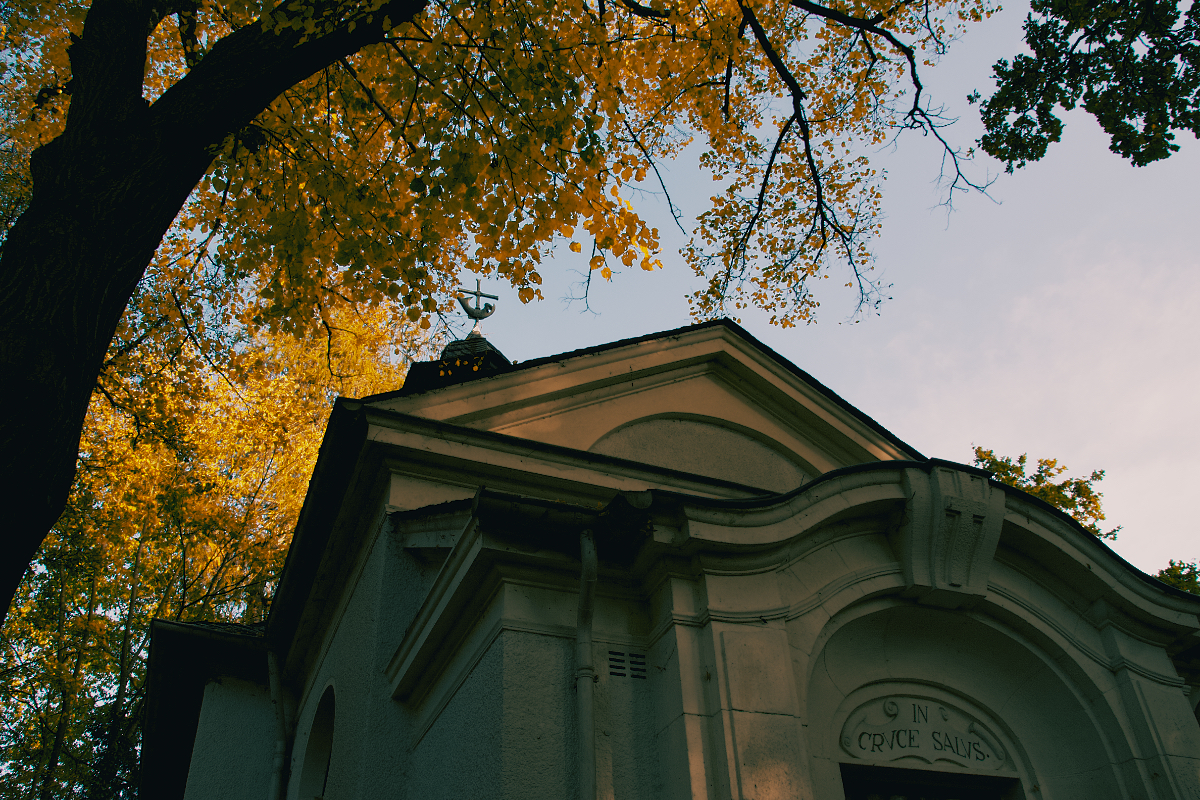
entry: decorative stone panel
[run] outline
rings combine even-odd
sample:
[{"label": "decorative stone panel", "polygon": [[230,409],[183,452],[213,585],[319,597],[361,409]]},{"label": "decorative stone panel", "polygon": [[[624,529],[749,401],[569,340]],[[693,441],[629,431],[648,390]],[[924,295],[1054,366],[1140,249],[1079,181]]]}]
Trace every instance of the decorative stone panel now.
[{"label": "decorative stone panel", "polygon": [[952,608],[971,605],[987,593],[988,578],[999,539],[1004,515],[1005,495],[1001,488],[993,486],[984,471],[935,461],[931,470],[907,469],[904,476],[909,498],[905,521],[895,538],[898,553],[908,585],[908,594],[917,597],[924,603]]},{"label": "decorative stone panel", "polygon": [[969,714],[946,703],[932,701],[926,697],[895,695],[873,700],[860,707],[847,718],[840,732],[841,750],[853,759],[873,764],[912,761],[941,766],[950,765],[976,771],[1015,770],[1015,766],[999,738],[983,723]]}]

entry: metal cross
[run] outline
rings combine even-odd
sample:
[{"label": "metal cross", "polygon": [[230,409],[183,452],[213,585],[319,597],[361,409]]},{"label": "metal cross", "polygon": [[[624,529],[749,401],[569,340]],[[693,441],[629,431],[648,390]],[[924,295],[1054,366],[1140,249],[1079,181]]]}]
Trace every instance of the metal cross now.
[{"label": "metal cross", "polygon": [[465,313],[473,320],[480,321],[492,315],[496,309],[493,303],[487,303],[480,307],[480,298],[486,298],[498,300],[498,296],[483,293],[480,288],[480,281],[478,278],[476,290],[470,291],[460,287],[459,292],[466,295],[471,295],[475,297],[475,304],[473,308],[469,303],[466,298],[461,296],[457,298]]}]

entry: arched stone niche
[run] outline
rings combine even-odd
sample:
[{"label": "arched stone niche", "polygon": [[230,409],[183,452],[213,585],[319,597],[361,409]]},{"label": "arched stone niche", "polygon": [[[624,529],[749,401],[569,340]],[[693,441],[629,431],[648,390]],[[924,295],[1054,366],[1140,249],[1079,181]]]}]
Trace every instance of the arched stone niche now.
[{"label": "arched stone niche", "polygon": [[334,688],[330,686],[325,689],[318,704],[310,729],[299,775],[299,782],[296,797],[300,800],[319,800],[324,796],[331,763],[335,718],[336,714]]},{"label": "arched stone niche", "polygon": [[[838,738],[839,778],[845,780],[850,770],[876,767],[888,771],[899,769],[910,779],[924,775],[931,778],[951,774],[990,781],[997,794],[967,794],[1017,800],[1041,796],[1028,788],[1037,785],[1023,751],[1014,744],[1007,726],[967,699],[937,688],[903,681],[885,681],[865,686],[845,697],[834,718],[841,721]],[[997,779],[1003,788],[996,789]],[[970,792],[970,785],[961,788]]]},{"label": "arched stone niche", "polygon": [[740,483],[777,492],[791,491],[816,475],[816,470],[806,470],[793,454],[782,452],[782,448],[753,431],[726,421],[709,418],[682,416],[656,416],[631,421],[605,434],[590,447],[590,451]]},{"label": "arched stone niche", "polygon": [[1063,670],[1056,658],[990,621],[975,616],[920,606],[881,604],[848,621],[833,620],[811,663],[807,685],[808,739],[814,797],[843,798],[842,764],[863,765],[967,774],[1013,776],[1021,781],[1013,799],[1087,800],[1124,796],[1097,713],[1098,706]]}]

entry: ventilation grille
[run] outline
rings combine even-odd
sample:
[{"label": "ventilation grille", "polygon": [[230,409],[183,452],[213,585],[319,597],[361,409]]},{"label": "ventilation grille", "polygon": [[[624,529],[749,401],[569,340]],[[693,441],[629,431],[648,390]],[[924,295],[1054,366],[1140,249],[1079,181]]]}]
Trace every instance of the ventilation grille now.
[{"label": "ventilation grille", "polygon": [[647,676],[646,667],[646,655],[636,653],[615,651],[609,650],[609,675],[615,677],[627,677],[644,680]]}]

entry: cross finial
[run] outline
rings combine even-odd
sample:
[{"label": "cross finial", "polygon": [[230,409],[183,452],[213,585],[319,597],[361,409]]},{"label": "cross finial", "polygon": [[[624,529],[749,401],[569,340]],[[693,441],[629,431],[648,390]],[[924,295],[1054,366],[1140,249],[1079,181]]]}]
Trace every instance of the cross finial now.
[{"label": "cross finial", "polygon": [[492,315],[496,309],[493,303],[487,303],[480,307],[480,298],[487,298],[498,301],[498,296],[483,293],[480,288],[480,281],[478,278],[476,290],[470,291],[462,288],[458,289],[462,294],[474,296],[475,300],[474,308],[470,305],[465,297],[458,297],[459,302],[467,316],[476,321],[476,330],[480,321]]}]

